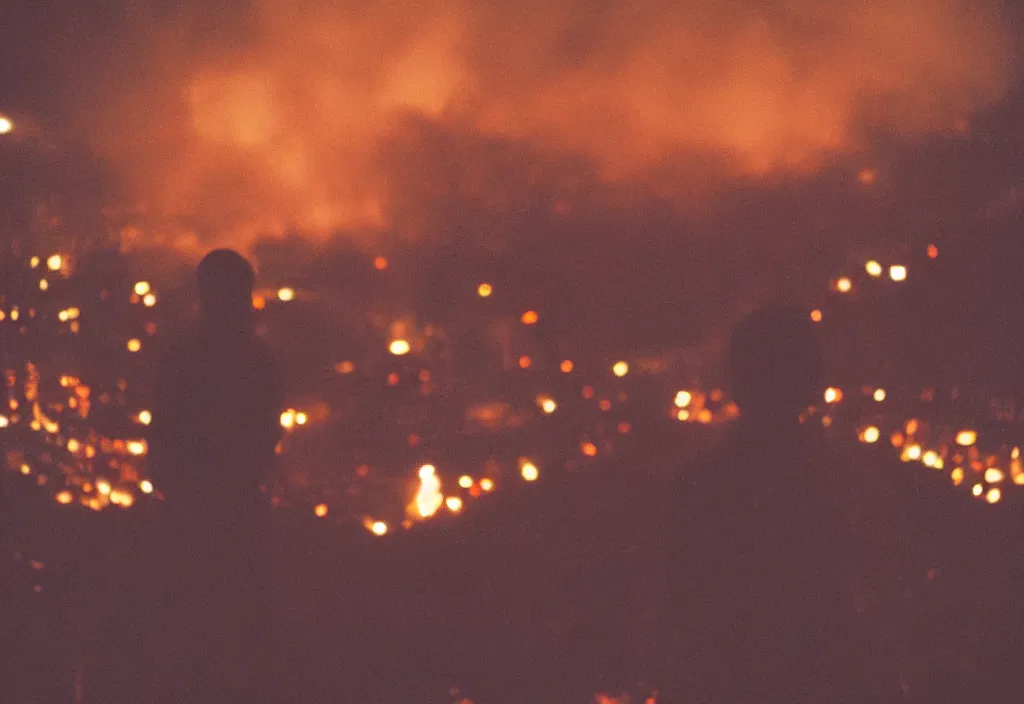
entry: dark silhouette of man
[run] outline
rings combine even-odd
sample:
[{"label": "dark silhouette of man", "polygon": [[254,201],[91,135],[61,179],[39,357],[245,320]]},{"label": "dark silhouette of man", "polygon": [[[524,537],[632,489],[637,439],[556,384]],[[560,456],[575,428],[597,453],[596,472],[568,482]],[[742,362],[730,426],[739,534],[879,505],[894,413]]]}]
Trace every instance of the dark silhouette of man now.
[{"label": "dark silhouette of man", "polygon": [[879,668],[872,659],[884,650],[879,638],[873,639],[868,617],[872,596],[861,587],[875,579],[862,567],[873,559],[880,565],[886,561],[859,529],[870,518],[860,515],[859,497],[865,492],[850,475],[845,458],[820,439],[820,423],[801,423],[801,414],[817,397],[822,369],[820,349],[805,311],[777,306],[754,312],[736,327],[727,351],[733,396],[742,411],[730,437],[706,465],[686,469],[670,500],[666,559],[670,610],[675,636],[667,676],[666,701],[725,704],[896,701],[899,677]]},{"label": "dark silhouette of man", "polygon": [[150,439],[152,470],[156,486],[166,496],[167,532],[165,567],[164,630],[173,645],[158,664],[161,694],[167,701],[214,702],[250,701],[263,653],[258,647],[268,635],[267,550],[269,503],[259,484],[273,468],[276,445],[280,439],[281,381],[278,367],[266,344],[254,334],[251,302],[254,272],[247,260],[232,250],[211,251],[199,264],[197,274],[201,313],[196,336],[169,349],[161,365],[155,395]]}]

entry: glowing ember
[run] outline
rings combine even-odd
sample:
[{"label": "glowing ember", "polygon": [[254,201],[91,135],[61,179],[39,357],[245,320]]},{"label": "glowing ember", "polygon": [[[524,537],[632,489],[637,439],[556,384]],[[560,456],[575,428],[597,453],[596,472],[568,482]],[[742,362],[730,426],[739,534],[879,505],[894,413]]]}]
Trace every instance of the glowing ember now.
[{"label": "glowing ember", "polygon": [[396,339],[391,342],[389,346],[389,351],[396,356],[402,356],[408,354],[411,349],[410,343],[404,339]]},{"label": "glowing ember", "polygon": [[929,244],[927,248],[927,256],[931,259],[936,259],[939,253],[936,244]]},{"label": "glowing ember", "polygon": [[676,415],[677,420],[685,422],[689,420],[691,415],[689,410],[684,408],[679,410]]},{"label": "glowing ember", "polygon": [[157,301],[155,294],[149,293],[143,296],[143,304],[147,307],[153,307]]},{"label": "glowing ember", "polygon": [[537,323],[539,319],[539,315],[536,311],[532,310],[528,310],[522,314],[520,319],[523,324],[528,325],[532,325]]},{"label": "glowing ember", "polygon": [[420,467],[418,473],[421,483],[415,501],[417,511],[421,517],[426,518],[435,514],[445,500],[441,490],[441,482],[436,473],[436,468],[432,465],[427,464]]},{"label": "glowing ember", "polygon": [[955,486],[959,486],[963,481],[965,475],[962,467],[957,467],[952,470],[950,477],[952,481]]},{"label": "glowing ember", "polygon": [[375,269],[379,271],[382,271],[387,269],[389,265],[388,259],[383,256],[379,255],[375,257],[373,264]]},{"label": "glowing ember", "polygon": [[280,423],[283,429],[290,429],[294,427],[296,419],[296,411],[293,409],[289,409],[282,412],[280,418]]},{"label": "glowing ember", "polygon": [[297,412],[295,415],[295,424],[300,426],[305,425],[308,421],[308,415],[304,412]]},{"label": "glowing ember", "polygon": [[964,429],[958,432],[956,436],[956,444],[967,447],[974,445],[977,441],[977,435],[976,431]]},{"label": "glowing ember", "polygon": [[39,290],[44,291],[48,290],[49,286],[49,282],[45,279],[41,279],[39,282]]},{"label": "glowing ember", "polygon": [[972,494],[977,497],[982,495],[984,489],[982,484],[978,483],[972,487]]},{"label": "glowing ember", "polygon": [[148,410],[143,410],[138,413],[137,418],[138,422],[144,425],[149,425],[152,420],[152,413]]},{"label": "glowing ember", "polygon": [[62,490],[55,495],[55,498],[58,503],[65,505],[70,504],[73,500],[73,496],[71,492],[67,490]]},{"label": "glowing ember", "polygon": [[389,529],[387,524],[383,521],[375,521],[370,524],[370,530],[374,535],[378,536],[382,536],[386,534]]},{"label": "glowing ember", "polygon": [[525,369],[529,368],[532,364],[532,360],[528,355],[524,355],[519,358],[518,363],[521,369]]},{"label": "glowing ember", "polygon": [[553,398],[547,397],[543,397],[539,402],[539,404],[544,413],[548,414],[552,414],[557,408],[557,404]]},{"label": "glowing ember", "polygon": [[531,482],[536,480],[539,475],[539,469],[531,462],[527,461],[522,464],[520,472],[524,480]]},{"label": "glowing ember", "polygon": [[874,184],[877,178],[877,170],[873,168],[862,168],[857,175],[857,179],[859,183],[866,186]]},{"label": "glowing ember", "polygon": [[355,366],[353,362],[347,360],[339,363],[335,366],[335,370],[339,373],[344,375],[351,374],[355,370]]},{"label": "glowing ember", "polygon": [[593,457],[597,455],[597,448],[595,444],[591,442],[585,442],[580,445],[581,452],[585,455],[589,457]]},{"label": "glowing ember", "polygon": [[148,449],[148,446],[145,440],[130,440],[125,444],[129,453],[134,456],[140,456],[145,455]]},{"label": "glowing ember", "polygon": [[574,363],[570,360],[567,359],[562,361],[560,365],[560,370],[564,373],[571,373],[574,368]]}]

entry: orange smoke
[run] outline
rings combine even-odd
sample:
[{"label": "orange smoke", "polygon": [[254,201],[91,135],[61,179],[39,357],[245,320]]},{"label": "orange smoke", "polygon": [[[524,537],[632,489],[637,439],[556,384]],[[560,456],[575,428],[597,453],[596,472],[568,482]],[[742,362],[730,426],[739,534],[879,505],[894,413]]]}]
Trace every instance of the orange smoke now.
[{"label": "orange smoke", "polygon": [[825,156],[861,149],[873,129],[885,129],[911,138],[933,131],[955,131],[972,113],[1001,99],[1011,79],[1012,38],[999,20],[996,0],[965,7],[956,0],[792,0],[757,4],[696,0],[601,4],[535,0],[518,3],[459,0],[438,5],[388,1],[335,3],[326,11],[295,0],[263,0],[245,18],[246,36],[222,43],[218,30],[197,29],[183,20],[133,48],[120,71],[148,70],[154,83],[121,92],[111,87],[102,106],[87,107],[95,144],[127,174],[128,185],[153,214],[178,219],[204,240],[297,230],[322,233],[341,227],[395,228],[395,202],[411,196],[394,185],[408,182],[400,161],[381,158],[381,145],[395,136],[409,116],[441,126],[456,139],[462,134],[511,140],[552,156],[572,154],[592,160],[604,180],[632,180],[656,171],[691,172],[710,161],[748,173],[814,169]]}]

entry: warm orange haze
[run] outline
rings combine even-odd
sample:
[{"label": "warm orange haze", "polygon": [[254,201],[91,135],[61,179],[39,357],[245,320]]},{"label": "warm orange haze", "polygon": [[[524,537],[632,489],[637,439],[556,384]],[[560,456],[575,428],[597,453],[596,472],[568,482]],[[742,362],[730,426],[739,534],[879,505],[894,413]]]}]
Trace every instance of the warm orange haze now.
[{"label": "warm orange haze", "polygon": [[447,224],[435,211],[453,192],[485,202],[498,217],[512,207],[522,184],[508,183],[503,159],[524,159],[561,193],[562,208],[572,208],[580,169],[595,169],[607,182],[640,183],[683,204],[699,199],[722,175],[814,170],[831,156],[856,154],[878,131],[913,140],[926,134],[969,131],[973,113],[1001,99],[1013,76],[1012,35],[994,1],[965,6],[954,0],[850,0],[746,6],[720,2],[612,4],[597,8],[565,2],[516,4],[459,2],[413,9],[405,3],[337,3],[318,6],[283,0],[263,0],[211,22],[199,8],[135,9],[132,29],[116,39],[119,52],[101,65],[92,93],[70,108],[92,143],[124,172],[128,189],[162,225],[136,238],[178,238],[180,244],[226,239],[240,243],[260,234],[294,230],[320,234],[342,229],[434,235]]}]

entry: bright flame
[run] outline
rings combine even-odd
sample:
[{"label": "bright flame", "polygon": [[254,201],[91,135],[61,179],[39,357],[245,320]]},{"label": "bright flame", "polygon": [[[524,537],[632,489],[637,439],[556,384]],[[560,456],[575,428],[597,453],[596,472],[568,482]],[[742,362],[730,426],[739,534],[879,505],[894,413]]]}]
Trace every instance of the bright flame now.
[{"label": "bright flame", "polygon": [[389,350],[393,355],[400,356],[410,353],[411,348],[410,343],[404,339],[396,339],[391,342],[389,346]]},{"label": "bright flame", "polygon": [[127,451],[134,456],[141,456],[146,454],[148,447],[145,440],[131,440],[126,443]]},{"label": "bright flame", "polygon": [[967,447],[974,445],[977,441],[977,433],[973,430],[966,429],[958,432],[956,436],[956,444]]},{"label": "bright flame", "polygon": [[889,271],[890,277],[893,281],[900,282],[904,281],[907,277],[907,270],[905,266],[901,265],[891,265]]},{"label": "bright flame", "polygon": [[103,495],[109,495],[112,490],[112,486],[108,480],[102,478],[96,481],[96,488],[97,492]]},{"label": "bright flame", "polygon": [[871,276],[876,278],[881,276],[883,272],[883,267],[879,262],[874,260],[869,260],[865,265],[865,269],[867,273]]},{"label": "bright flame", "polygon": [[149,425],[152,420],[152,413],[148,410],[143,410],[138,413],[137,418],[138,422],[144,425]]},{"label": "bright flame", "polygon": [[617,377],[624,377],[629,371],[629,364],[625,361],[619,361],[614,364],[612,368],[613,374]]},{"label": "bright flame", "polygon": [[47,258],[47,267],[52,271],[57,271],[61,269],[63,265],[63,257],[59,254],[54,254]]},{"label": "bright flame", "polygon": [[929,450],[922,455],[922,463],[926,466],[932,468],[941,468],[941,460],[937,452],[933,450]]},{"label": "bright flame", "polygon": [[985,497],[986,501],[990,504],[994,504],[1000,501],[1001,497],[1001,491],[998,487],[994,487],[989,489]]},{"label": "bright flame", "polygon": [[1004,480],[1005,476],[1004,472],[998,468],[994,467],[988,467],[983,474],[985,483],[993,484],[1002,482]]},{"label": "bright flame", "polygon": [[375,521],[370,525],[370,529],[373,534],[377,536],[381,536],[385,535],[388,531],[388,525],[383,521]]},{"label": "bright flame", "polygon": [[308,415],[304,412],[297,412],[295,415],[295,424],[300,426],[305,425],[308,421]]},{"label": "bright flame", "polygon": [[524,480],[531,482],[536,480],[539,475],[539,470],[533,462],[525,461],[521,468],[521,474]]},{"label": "bright flame", "polygon": [[139,296],[144,296],[150,292],[151,288],[150,284],[146,281],[138,281],[134,286],[134,292]]},{"label": "bright flame", "polygon": [[452,496],[445,499],[445,505],[451,512],[456,513],[460,511],[463,506],[463,502],[461,498],[456,496]]},{"label": "bright flame", "polygon": [[440,507],[445,499],[441,491],[441,480],[436,474],[436,468],[432,465],[427,464],[420,467],[418,474],[421,482],[415,501],[419,515],[424,518],[432,516]]},{"label": "bright flame", "polygon": [[470,489],[473,485],[473,479],[468,475],[462,475],[458,481],[459,486],[465,489]]},{"label": "bright flame", "polygon": [[143,480],[139,483],[139,487],[142,492],[146,494],[151,494],[154,489],[153,484],[148,480]]},{"label": "bright flame", "polygon": [[691,392],[684,390],[677,391],[674,401],[676,407],[683,408],[688,407],[692,400],[692,396]]},{"label": "bright flame", "polygon": [[493,292],[493,288],[491,284],[487,283],[482,283],[478,285],[477,292],[480,298],[484,298],[489,297]]},{"label": "bright flame", "polygon": [[282,287],[277,291],[277,296],[280,301],[285,302],[293,301],[295,297],[295,292],[293,288],[287,287]]}]

